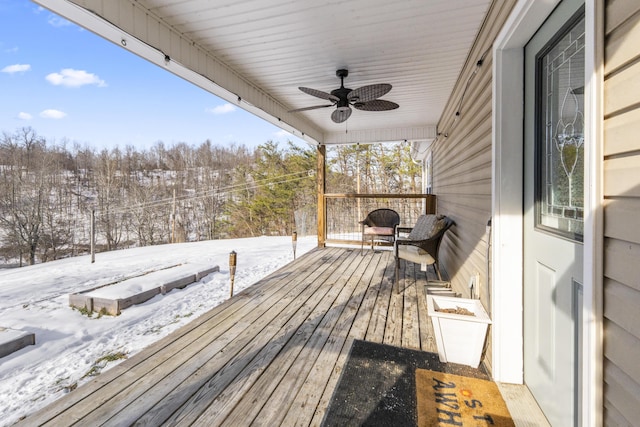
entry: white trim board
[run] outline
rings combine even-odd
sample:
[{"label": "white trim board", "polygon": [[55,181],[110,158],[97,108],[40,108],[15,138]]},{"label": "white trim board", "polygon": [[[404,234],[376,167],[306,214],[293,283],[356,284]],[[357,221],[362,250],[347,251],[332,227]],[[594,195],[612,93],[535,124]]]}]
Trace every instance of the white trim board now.
[{"label": "white trim board", "polygon": [[[523,192],[523,157],[524,47],[539,27],[555,8],[560,0],[522,0],[517,3],[494,43],[493,81],[492,206],[492,309],[493,376],[496,381],[523,384],[523,227],[522,214]],[[601,284],[602,261],[598,254],[602,245],[601,184],[600,160],[601,156],[602,52],[601,53],[603,10],[596,0],[587,0],[585,9],[586,27],[586,68],[585,135],[593,144],[585,144],[585,179],[588,184],[585,196],[584,272],[583,339],[582,410],[579,415],[582,425],[598,425],[602,410],[601,381]]]}]

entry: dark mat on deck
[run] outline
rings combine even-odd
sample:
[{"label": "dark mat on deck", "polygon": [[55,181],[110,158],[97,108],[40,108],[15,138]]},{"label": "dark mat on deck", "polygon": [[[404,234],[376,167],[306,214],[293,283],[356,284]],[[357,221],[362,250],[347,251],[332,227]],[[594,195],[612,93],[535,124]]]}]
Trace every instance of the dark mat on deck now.
[{"label": "dark mat on deck", "polygon": [[323,426],[417,426],[415,372],[418,368],[484,379],[490,379],[483,371],[452,363],[444,364],[440,362],[436,353],[424,352],[357,340],[355,340],[337,386],[331,400],[323,421]]}]

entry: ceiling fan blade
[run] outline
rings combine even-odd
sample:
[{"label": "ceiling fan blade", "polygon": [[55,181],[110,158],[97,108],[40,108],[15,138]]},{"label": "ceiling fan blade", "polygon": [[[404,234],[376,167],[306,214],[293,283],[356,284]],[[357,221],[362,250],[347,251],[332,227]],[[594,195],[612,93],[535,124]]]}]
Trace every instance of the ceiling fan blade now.
[{"label": "ceiling fan blade", "polygon": [[339,107],[332,113],[331,118],[335,123],[341,123],[347,120],[350,116],[352,112],[351,108],[349,107]]},{"label": "ceiling fan blade", "polygon": [[319,98],[329,100],[334,102],[338,102],[339,98],[335,96],[325,92],[318,90],[310,88],[304,87],[299,87],[299,91],[300,90],[305,93]]},{"label": "ceiling fan blade", "polygon": [[386,111],[395,109],[399,108],[399,105],[393,102],[389,101],[376,99],[368,102],[358,102],[354,103],[354,107],[359,110],[368,111]]},{"label": "ceiling fan blade", "polygon": [[347,96],[348,100],[351,102],[363,102],[361,103],[372,101],[384,95],[389,92],[392,88],[392,84],[374,84],[361,87],[351,91]]},{"label": "ceiling fan blade", "polygon": [[300,108],[292,110],[289,110],[288,113],[291,113],[304,111],[322,108],[331,107],[335,104],[329,104],[327,105],[319,105],[307,107]]}]

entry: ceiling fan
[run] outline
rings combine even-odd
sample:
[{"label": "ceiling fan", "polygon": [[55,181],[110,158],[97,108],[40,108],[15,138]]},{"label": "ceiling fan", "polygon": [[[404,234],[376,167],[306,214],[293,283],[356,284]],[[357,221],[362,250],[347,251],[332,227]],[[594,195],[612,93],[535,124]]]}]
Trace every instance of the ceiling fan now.
[{"label": "ceiling fan", "polygon": [[341,123],[347,120],[350,116],[352,112],[351,106],[357,109],[365,111],[386,111],[396,109],[400,106],[394,102],[378,99],[387,93],[392,89],[392,85],[386,83],[367,85],[354,90],[344,87],[344,78],[348,76],[348,70],[344,69],[340,69],[336,71],[336,76],[341,79],[341,87],[332,91],[329,93],[314,89],[305,87],[298,87],[302,92],[326,100],[333,102],[327,105],[319,105],[290,110],[290,113],[337,106],[331,115],[331,119],[336,123]]}]

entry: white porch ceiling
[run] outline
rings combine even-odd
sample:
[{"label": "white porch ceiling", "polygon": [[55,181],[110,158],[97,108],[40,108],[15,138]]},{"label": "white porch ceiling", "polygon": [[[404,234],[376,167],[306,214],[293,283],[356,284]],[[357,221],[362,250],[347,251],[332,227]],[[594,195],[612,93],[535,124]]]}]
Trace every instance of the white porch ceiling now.
[{"label": "white porch ceiling", "polygon": [[[449,97],[490,4],[488,0],[315,0],[35,0],[39,4],[231,102],[238,105],[311,142],[331,144],[340,143],[433,139],[436,135],[436,124]],[[330,120],[333,107],[288,114],[288,110],[326,103],[298,90],[300,85],[328,92],[339,87],[340,82],[335,73],[340,67],[350,70],[344,86],[354,89],[374,83],[390,83],[394,88],[382,98],[398,103],[401,107],[393,111],[373,112],[355,110],[346,123],[336,124]]]}]

